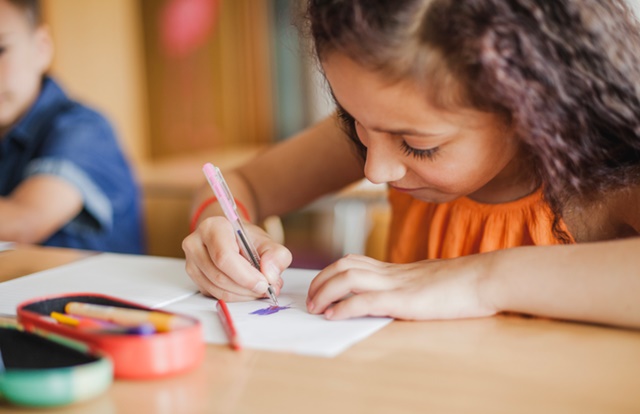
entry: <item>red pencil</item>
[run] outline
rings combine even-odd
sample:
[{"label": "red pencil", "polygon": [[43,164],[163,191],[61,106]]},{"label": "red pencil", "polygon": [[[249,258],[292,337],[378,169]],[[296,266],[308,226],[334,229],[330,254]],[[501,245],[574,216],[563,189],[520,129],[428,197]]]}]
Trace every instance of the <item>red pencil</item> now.
[{"label": "red pencil", "polygon": [[218,300],[217,305],[217,312],[224,329],[229,341],[230,346],[235,350],[240,350],[241,348],[237,332],[233,323],[232,317],[226,304],[223,300]]}]

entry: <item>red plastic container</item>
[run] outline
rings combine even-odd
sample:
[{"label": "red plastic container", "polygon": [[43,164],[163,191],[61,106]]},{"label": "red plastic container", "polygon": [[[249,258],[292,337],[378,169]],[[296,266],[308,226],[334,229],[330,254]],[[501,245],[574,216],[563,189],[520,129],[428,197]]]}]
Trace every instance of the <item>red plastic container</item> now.
[{"label": "red plastic container", "polygon": [[149,335],[114,333],[100,331],[80,329],[57,322],[50,317],[51,312],[64,313],[65,305],[70,302],[79,302],[168,313],[109,296],[91,293],[73,293],[70,294],[38,298],[21,303],[17,310],[18,320],[27,331],[36,331],[48,337],[57,337],[63,341],[68,338],[86,345],[91,352],[101,352],[110,357],[113,363],[115,377],[125,379],[142,379],[157,378],[176,374],[190,370],[199,364],[204,357],[205,345],[199,320],[185,315],[180,316],[194,322],[192,325],[165,332],[157,332]]}]

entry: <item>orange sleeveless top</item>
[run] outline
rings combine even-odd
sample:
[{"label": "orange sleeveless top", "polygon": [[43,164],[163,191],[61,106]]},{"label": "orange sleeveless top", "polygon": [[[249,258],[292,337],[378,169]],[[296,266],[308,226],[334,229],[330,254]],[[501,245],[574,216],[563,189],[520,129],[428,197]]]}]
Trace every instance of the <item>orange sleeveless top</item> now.
[{"label": "orange sleeveless top", "polygon": [[[552,228],[553,218],[550,208],[543,200],[541,189],[516,201],[500,204],[485,204],[463,197],[447,203],[437,204],[420,201],[406,194],[391,189],[388,195],[392,213],[387,250],[388,261],[394,263],[408,263],[428,259],[451,258],[519,246],[561,244],[553,235]],[[573,240],[562,223],[561,227],[569,236]]]}]

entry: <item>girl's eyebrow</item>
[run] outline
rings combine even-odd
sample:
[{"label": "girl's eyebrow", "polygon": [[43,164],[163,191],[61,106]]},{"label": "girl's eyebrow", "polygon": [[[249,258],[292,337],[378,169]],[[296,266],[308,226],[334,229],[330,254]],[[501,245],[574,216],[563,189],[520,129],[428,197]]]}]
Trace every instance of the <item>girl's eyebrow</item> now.
[{"label": "girl's eyebrow", "polygon": [[404,128],[398,129],[391,129],[379,127],[370,127],[373,131],[396,135],[406,135],[417,136],[432,137],[442,135],[438,133],[433,133],[422,131],[417,130],[410,128],[402,129]]},{"label": "girl's eyebrow", "polygon": [[[370,129],[377,132],[386,133],[392,135],[405,135],[427,137],[435,137],[443,134],[438,133],[431,133],[410,128],[391,129],[374,126]],[[332,95],[337,108],[339,115],[345,115],[353,119],[356,119],[349,112],[345,110],[343,106],[341,105],[332,92]]]}]

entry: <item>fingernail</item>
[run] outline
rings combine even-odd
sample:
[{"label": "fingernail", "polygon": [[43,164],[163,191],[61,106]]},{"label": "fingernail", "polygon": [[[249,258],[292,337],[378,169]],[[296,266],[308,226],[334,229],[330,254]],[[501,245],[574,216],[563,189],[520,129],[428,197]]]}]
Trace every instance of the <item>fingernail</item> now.
[{"label": "fingernail", "polygon": [[312,301],[307,300],[307,307],[309,312],[312,312],[314,308],[314,305]]},{"label": "fingernail", "polygon": [[258,294],[263,294],[267,291],[268,285],[269,284],[265,281],[260,281],[253,287],[252,291]]},{"label": "fingernail", "polygon": [[332,308],[330,308],[326,310],[324,314],[326,319],[331,319],[334,313]]}]

